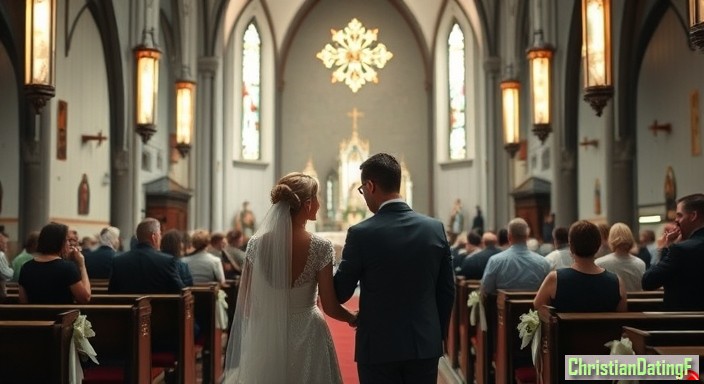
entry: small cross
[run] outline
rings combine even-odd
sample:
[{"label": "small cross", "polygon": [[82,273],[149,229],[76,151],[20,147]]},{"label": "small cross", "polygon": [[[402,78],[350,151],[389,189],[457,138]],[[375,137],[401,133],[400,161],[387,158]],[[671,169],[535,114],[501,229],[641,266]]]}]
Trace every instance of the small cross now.
[{"label": "small cross", "polygon": [[354,106],[352,111],[347,113],[347,116],[351,117],[353,121],[353,127],[352,125],[353,132],[357,132],[358,128],[357,122],[359,117],[364,117],[364,114],[358,111],[356,107],[355,108]]}]

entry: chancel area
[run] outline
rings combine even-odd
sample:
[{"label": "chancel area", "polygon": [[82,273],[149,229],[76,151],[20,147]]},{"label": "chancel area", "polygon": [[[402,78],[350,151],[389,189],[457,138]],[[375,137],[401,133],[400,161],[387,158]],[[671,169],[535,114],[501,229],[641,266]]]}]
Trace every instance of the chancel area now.
[{"label": "chancel area", "polygon": [[[582,220],[610,227],[619,222],[629,227],[637,254],[639,235],[649,230],[658,239],[677,218],[678,198],[704,192],[700,90],[704,91],[704,3],[700,0],[127,0],[0,0],[0,234],[8,267],[25,248],[30,234],[51,222],[64,223],[81,237],[97,238],[106,227],[119,227],[122,250],[127,250],[141,220],[150,217],[160,222],[162,232],[203,230],[212,234],[238,230],[249,239],[271,207],[271,187],[283,176],[297,171],[317,178],[320,210],[305,228],[333,242],[339,262],[348,228],[372,217],[363,194],[360,164],[378,152],[393,154],[402,168],[400,196],[415,211],[442,221],[453,250],[471,248],[470,233],[498,232],[517,216],[525,220],[536,251],[544,256],[558,246],[552,231]],[[470,320],[466,304],[479,281],[468,279],[456,283],[457,302],[446,340],[439,382],[498,383],[562,380],[554,355],[543,353],[543,371],[521,376],[519,363],[532,360],[513,332],[479,330]],[[485,313],[512,319],[532,308],[527,298],[498,292]],[[560,322],[559,335],[571,328],[569,343],[580,343],[579,330],[594,324],[589,317],[564,319],[553,313],[539,320]],[[702,327],[668,315],[657,321],[643,314],[643,323],[665,330]],[[633,307],[647,313],[662,299],[662,291],[634,294]],[[653,347],[667,336],[630,331],[631,337]],[[619,320],[599,319],[597,324],[616,324]]]}]

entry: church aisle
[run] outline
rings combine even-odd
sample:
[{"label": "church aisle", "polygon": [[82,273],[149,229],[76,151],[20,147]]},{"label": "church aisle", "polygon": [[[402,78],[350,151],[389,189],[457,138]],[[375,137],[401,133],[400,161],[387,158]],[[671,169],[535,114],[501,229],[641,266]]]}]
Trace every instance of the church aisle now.
[{"label": "church aisle", "polygon": [[[354,359],[355,337],[355,329],[351,327],[346,323],[335,320],[326,315],[326,320],[330,329],[337,354],[343,381],[344,384],[355,384],[359,383],[356,365]],[[358,292],[344,305],[352,310],[357,310],[359,306],[359,301]]]}]

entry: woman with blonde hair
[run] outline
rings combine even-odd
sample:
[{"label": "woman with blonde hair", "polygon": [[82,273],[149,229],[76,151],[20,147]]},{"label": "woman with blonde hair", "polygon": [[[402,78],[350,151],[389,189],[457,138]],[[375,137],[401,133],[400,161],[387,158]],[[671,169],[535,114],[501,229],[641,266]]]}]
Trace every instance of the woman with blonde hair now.
[{"label": "woman with blonde hair", "polygon": [[318,201],[318,181],[312,177],[301,173],[292,173],[281,178],[271,191],[271,207],[257,231],[250,240],[247,247],[235,312],[226,354],[226,369],[224,383],[341,383],[341,377],[338,363],[330,332],[323,316],[316,303],[319,295],[323,309],[329,316],[352,325],[356,322],[356,315],[338,303],[334,290],[332,271],[334,250],[331,242],[307,231],[305,227],[308,220],[315,220],[320,205]]},{"label": "woman with blonde hair", "polygon": [[637,257],[629,253],[635,243],[633,235],[629,227],[623,223],[616,223],[609,229],[608,243],[612,253],[606,255],[600,258],[595,261],[596,265],[600,266],[611,272],[616,273],[623,281],[627,291],[642,291],[641,281],[646,268],[644,261]]}]

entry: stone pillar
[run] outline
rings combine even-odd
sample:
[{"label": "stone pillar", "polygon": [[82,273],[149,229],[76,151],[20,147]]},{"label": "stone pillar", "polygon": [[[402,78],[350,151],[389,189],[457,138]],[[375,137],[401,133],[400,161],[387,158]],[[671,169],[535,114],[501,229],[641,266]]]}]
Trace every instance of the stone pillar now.
[{"label": "stone pillar", "polygon": [[52,109],[49,101],[48,102],[39,115],[35,115],[34,111],[31,106],[27,107],[26,131],[22,133],[21,153],[22,171],[20,193],[21,207],[19,211],[19,232],[17,237],[20,242],[24,241],[28,233],[34,230],[39,230],[50,221],[50,180],[51,142],[50,138]]},{"label": "stone pillar", "polygon": [[198,123],[195,131],[195,152],[191,155],[195,156],[195,183],[193,187],[194,191],[195,227],[211,230],[211,219],[214,215],[212,204],[212,173],[214,169],[213,160],[213,138],[214,86],[213,81],[220,62],[220,58],[212,56],[199,57],[198,64],[198,82],[199,86],[198,99]]},{"label": "stone pillar", "polygon": [[[131,153],[127,150],[123,148],[117,149],[113,145],[111,153],[111,162],[110,209],[111,225],[119,228],[123,246],[127,249],[131,236],[135,233],[138,217],[135,217],[135,209],[130,208],[136,206],[135,193],[126,193],[126,191],[133,191],[135,187],[132,175],[139,172],[134,162],[130,162]],[[130,173],[130,165],[133,167]],[[141,153],[137,157],[141,157]]]},{"label": "stone pillar", "polygon": [[487,211],[485,215],[487,228],[497,228],[505,225],[509,216],[508,209],[509,205],[508,188],[509,172],[507,159],[508,155],[503,148],[503,138],[500,103],[499,81],[501,62],[499,57],[493,56],[484,61],[484,70],[486,74],[486,126],[487,132],[485,145],[487,149],[486,155],[488,160],[486,169],[487,175]]},{"label": "stone pillar", "polygon": [[637,223],[635,213],[636,198],[635,193],[635,179],[633,163],[635,151],[635,137],[633,137],[632,130],[618,130],[627,133],[622,137],[617,137],[615,126],[613,101],[609,101],[609,105],[605,109],[604,117],[608,118],[607,122],[609,128],[605,137],[607,148],[606,176],[608,180],[607,193],[604,199],[606,204],[608,224],[622,222],[634,229]]}]

